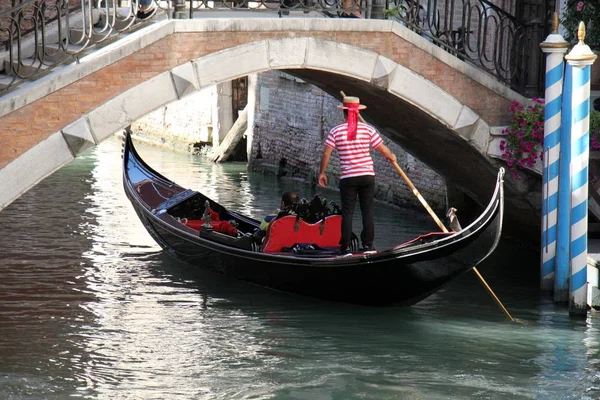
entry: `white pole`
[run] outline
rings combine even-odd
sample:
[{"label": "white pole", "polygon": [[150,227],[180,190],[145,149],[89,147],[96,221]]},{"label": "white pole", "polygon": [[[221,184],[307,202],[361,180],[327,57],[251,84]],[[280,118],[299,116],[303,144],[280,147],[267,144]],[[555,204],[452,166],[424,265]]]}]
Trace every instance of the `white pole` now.
[{"label": "white pole", "polygon": [[568,63],[573,66],[572,92],[571,159],[571,258],[569,292],[569,315],[587,315],[587,241],[588,219],[588,183],[589,149],[590,78],[591,66],[597,57],[584,42],[585,36],[585,23],[580,22],[578,32],[579,42],[566,57]]},{"label": "white pole", "polygon": [[542,203],[542,224],[540,281],[542,290],[550,292],[554,289],[557,236],[557,220],[559,173],[559,156],[561,148],[561,112],[563,88],[564,56],[569,45],[558,32],[558,16],[555,12],[553,16],[552,32],[540,46],[546,55],[545,94],[544,123],[544,157]]}]

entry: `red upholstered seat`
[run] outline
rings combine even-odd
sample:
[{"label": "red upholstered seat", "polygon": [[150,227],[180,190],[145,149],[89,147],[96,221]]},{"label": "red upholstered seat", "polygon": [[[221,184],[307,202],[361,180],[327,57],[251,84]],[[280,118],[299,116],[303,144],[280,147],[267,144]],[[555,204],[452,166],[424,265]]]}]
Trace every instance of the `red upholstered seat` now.
[{"label": "red upholstered seat", "polygon": [[189,227],[198,231],[199,231],[202,226],[205,222],[205,221],[201,219],[197,220],[188,220],[184,218],[180,221]]},{"label": "red upholstered seat", "polygon": [[[209,224],[215,232],[223,233],[234,237],[237,236],[237,229],[232,226],[228,221],[213,221]],[[182,223],[195,230],[200,231],[205,222],[204,220],[188,220],[184,218],[181,221]]]},{"label": "red upholstered seat", "polygon": [[[336,215],[328,216],[323,220],[316,223],[310,224],[302,220],[297,220],[296,216],[291,215],[279,218],[270,223],[263,242],[262,251],[268,253],[282,252],[283,247],[290,247],[297,243],[311,243],[323,247],[339,246],[339,242],[341,237],[341,215]],[[297,230],[295,228],[297,223]]]}]

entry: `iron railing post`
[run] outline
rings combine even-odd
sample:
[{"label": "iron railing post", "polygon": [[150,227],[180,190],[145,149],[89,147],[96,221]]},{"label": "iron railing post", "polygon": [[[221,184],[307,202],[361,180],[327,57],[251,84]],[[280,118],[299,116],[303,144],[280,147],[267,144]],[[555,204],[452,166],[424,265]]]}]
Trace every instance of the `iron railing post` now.
[{"label": "iron railing post", "polygon": [[186,19],[185,4],[185,0],[173,0],[173,19]]},{"label": "iron railing post", "polygon": [[386,0],[372,0],[371,7],[370,18],[373,19],[385,19]]}]

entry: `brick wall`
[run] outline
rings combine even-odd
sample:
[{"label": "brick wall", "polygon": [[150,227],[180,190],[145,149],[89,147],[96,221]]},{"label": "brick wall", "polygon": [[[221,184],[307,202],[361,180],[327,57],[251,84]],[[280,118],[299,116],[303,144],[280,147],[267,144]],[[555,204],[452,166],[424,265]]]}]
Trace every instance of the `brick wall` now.
[{"label": "brick wall", "polygon": [[[304,179],[310,182],[316,182],[324,141],[330,129],[343,121],[343,114],[337,107],[340,103],[339,99],[330,96],[316,87],[284,73],[275,71],[258,75],[256,110],[251,153],[249,157],[249,165],[252,170],[267,171],[277,171],[290,177]],[[433,209],[443,211],[445,207],[445,182],[441,177],[388,139],[383,137],[385,144],[397,155],[399,164]],[[423,208],[391,164],[376,151],[372,151],[376,174],[376,198],[400,206],[418,209]],[[330,186],[337,188],[340,172],[338,155],[334,152],[327,171]]]},{"label": "brick wall", "polygon": [[[271,38],[302,37],[305,32],[224,32],[178,33],[171,35],[112,64],[21,108],[1,117],[0,122],[3,128],[0,150],[0,169],[44,139],[110,99],[142,82],[163,72],[208,54],[242,44]],[[510,100],[499,95],[408,42],[388,32],[319,32],[311,32],[310,37],[344,43],[376,52],[419,73],[472,109],[492,126],[501,125],[510,118],[509,109]]]}]

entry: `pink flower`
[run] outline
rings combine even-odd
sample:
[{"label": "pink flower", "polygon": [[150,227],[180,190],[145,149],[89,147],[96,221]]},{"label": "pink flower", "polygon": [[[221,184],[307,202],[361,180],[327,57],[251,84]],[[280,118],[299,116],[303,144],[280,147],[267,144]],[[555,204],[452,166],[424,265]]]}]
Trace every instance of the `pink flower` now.
[{"label": "pink flower", "polygon": [[583,7],[584,7],[584,3],[583,1],[579,1],[577,4],[576,9],[578,12],[582,11]]}]

